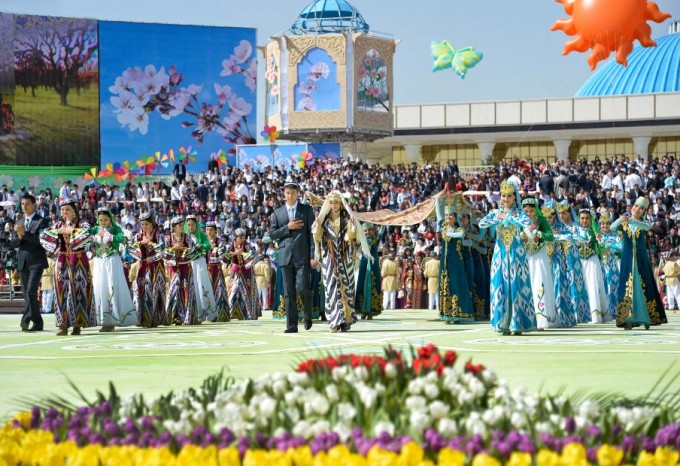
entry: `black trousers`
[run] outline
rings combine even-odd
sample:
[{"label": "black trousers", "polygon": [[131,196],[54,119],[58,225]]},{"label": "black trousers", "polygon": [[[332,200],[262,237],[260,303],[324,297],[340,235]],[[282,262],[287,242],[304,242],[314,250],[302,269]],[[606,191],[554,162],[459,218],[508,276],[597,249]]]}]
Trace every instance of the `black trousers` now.
[{"label": "black trousers", "polygon": [[20,271],[21,281],[25,304],[25,311],[20,322],[28,324],[32,321],[35,327],[43,328],[43,319],[41,315],[41,311],[38,299],[38,291],[43,271],[43,267],[35,267],[31,268],[25,268]]},{"label": "black trousers", "polygon": [[305,322],[312,322],[312,297],[309,283],[310,283],[311,266],[308,260],[302,263],[295,263],[291,257],[291,262],[282,268],[283,279],[284,297],[286,312],[286,325],[287,329],[298,329],[298,324],[299,314],[297,304],[297,296],[300,295],[303,305]]}]

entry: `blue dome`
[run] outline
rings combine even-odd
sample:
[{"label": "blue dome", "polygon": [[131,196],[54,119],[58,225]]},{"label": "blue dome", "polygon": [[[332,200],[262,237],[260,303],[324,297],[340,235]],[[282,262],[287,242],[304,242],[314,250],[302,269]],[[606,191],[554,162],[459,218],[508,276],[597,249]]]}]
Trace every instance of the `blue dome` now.
[{"label": "blue dome", "polygon": [[338,33],[349,31],[354,32],[369,32],[369,27],[357,9],[345,0],[316,0],[302,11],[291,28],[291,33],[300,35],[305,34],[315,34]]},{"label": "blue dome", "polygon": [[624,67],[613,59],[590,77],[577,92],[576,97],[605,96],[656,93],[671,92],[680,92],[680,34],[676,33],[656,39],[657,46],[646,48],[638,45],[628,57],[628,66]]}]

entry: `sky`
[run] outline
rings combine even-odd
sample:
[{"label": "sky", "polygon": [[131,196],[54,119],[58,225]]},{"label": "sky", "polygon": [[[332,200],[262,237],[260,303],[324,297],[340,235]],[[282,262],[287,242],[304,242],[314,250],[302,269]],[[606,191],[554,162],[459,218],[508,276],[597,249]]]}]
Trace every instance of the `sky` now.
[{"label": "sky", "polygon": [[[399,40],[395,57],[395,104],[416,104],[572,97],[592,73],[587,65],[587,53],[573,53],[567,56],[561,56],[564,43],[570,38],[560,31],[552,32],[548,29],[557,18],[568,18],[561,4],[551,0],[354,0],[353,4],[361,13],[373,32],[385,34]],[[78,17],[109,20],[257,28],[257,45],[265,45],[269,36],[288,30],[298,15],[312,0],[256,0],[237,2],[226,0],[131,0],[102,1],[83,0],[0,0],[0,12]],[[449,70],[431,73],[430,41],[448,39],[456,49],[471,45],[484,54],[483,60],[462,79]],[[657,0],[660,9],[673,15],[673,20],[680,20],[680,0]],[[668,22],[660,25],[652,22],[652,38],[668,34]],[[259,107],[264,103],[263,79],[259,79]],[[143,47],[143,44],[131,44],[130,47]],[[616,2],[621,0],[591,0]]]}]

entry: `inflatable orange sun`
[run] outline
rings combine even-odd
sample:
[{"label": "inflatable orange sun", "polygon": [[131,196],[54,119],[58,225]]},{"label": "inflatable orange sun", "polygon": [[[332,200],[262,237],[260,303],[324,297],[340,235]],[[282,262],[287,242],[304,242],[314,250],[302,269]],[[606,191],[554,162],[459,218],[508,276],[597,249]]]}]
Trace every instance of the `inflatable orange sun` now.
[{"label": "inflatable orange sun", "polygon": [[563,56],[573,51],[584,52],[592,48],[592,52],[588,58],[589,65],[593,71],[599,61],[607,59],[612,52],[616,51],[616,61],[627,67],[627,57],[633,48],[633,43],[636,38],[644,47],[656,46],[656,42],[651,37],[651,27],[647,23],[648,19],[659,23],[671,17],[670,13],[662,13],[656,3],[645,0],[555,0],[562,3],[566,12],[572,18],[556,20],[550,30],[562,30],[568,35],[576,37],[565,44],[563,51]]}]

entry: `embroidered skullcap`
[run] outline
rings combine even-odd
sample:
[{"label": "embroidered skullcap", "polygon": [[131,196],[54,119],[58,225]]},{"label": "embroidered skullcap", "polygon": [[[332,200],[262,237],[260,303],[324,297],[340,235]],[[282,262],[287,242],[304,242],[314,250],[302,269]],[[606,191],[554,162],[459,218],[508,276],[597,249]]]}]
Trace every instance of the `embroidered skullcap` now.
[{"label": "embroidered skullcap", "polygon": [[184,220],[181,216],[177,216],[177,217],[172,218],[170,223],[173,227],[176,225],[184,222]]},{"label": "embroidered skullcap", "polygon": [[217,223],[214,221],[208,221],[206,224],[206,228],[217,228]]},{"label": "embroidered skullcap", "polygon": [[246,232],[245,229],[241,228],[239,228],[235,230],[234,233],[236,237],[242,236],[246,236]]}]

